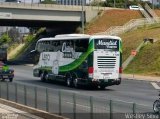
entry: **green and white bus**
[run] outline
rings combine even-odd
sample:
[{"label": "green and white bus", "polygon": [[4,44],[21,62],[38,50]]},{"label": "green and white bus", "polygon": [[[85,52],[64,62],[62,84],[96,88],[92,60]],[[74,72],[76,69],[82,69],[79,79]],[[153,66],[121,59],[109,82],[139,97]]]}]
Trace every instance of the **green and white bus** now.
[{"label": "green and white bus", "polygon": [[43,38],[38,40],[36,46],[35,51],[39,51],[40,55],[38,63],[34,66],[33,73],[34,77],[39,77],[43,81],[50,80],[61,81],[65,82],[67,86],[71,87],[72,86],[77,87],[85,85],[89,85],[94,87],[98,87],[102,89],[103,89],[107,86],[115,85],[119,85],[121,83],[122,63],[122,45],[121,38],[116,36],[96,35],[74,34],[68,34],[64,35],[58,35],[52,38]]}]

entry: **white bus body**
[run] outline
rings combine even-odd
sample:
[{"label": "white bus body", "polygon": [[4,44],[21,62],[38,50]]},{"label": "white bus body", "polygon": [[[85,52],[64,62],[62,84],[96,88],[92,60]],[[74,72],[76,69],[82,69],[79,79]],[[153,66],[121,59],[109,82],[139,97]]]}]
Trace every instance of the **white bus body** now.
[{"label": "white bus body", "polygon": [[35,50],[36,50],[41,53],[40,54],[39,62],[38,63],[34,68],[33,74],[37,77],[41,77],[42,82],[43,81],[48,80],[52,80],[63,81],[69,86],[73,86],[77,87],[80,85],[89,85],[97,87],[100,86],[100,88],[104,88],[107,86],[115,85],[119,85],[121,83],[122,61],[122,57],[121,40],[120,38],[116,36],[94,35],[94,36],[87,35],[81,34],[83,35],[77,34],[79,35],[73,34],[68,34],[66,35],[57,35],[56,37],[52,38],[43,38],[38,41]]}]

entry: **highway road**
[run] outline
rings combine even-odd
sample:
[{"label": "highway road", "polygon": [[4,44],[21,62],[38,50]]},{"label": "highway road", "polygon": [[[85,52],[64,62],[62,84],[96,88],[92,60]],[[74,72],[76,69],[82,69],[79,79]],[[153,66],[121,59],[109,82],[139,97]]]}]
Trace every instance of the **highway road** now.
[{"label": "highway road", "polygon": [[[48,93],[52,94],[49,98],[49,111],[59,113],[59,100],[58,96],[59,92],[57,91],[61,90],[62,92],[62,102],[61,102],[63,106],[62,113],[68,113],[66,112],[70,113],[73,112],[73,93],[77,94],[76,95],[77,109],[76,111],[81,113],[90,112],[90,96],[94,97],[93,98],[94,106],[96,112],[103,112],[105,109],[105,112],[109,112],[109,100],[114,100],[113,103],[113,108],[114,112],[122,112],[120,113],[129,112],[133,113],[132,112],[133,103],[137,103],[136,107],[137,111],[144,112],[152,112],[152,105],[154,101],[158,98],[158,90],[155,89],[151,84],[151,82],[147,81],[130,80],[122,79],[122,81],[121,85],[116,86],[118,85],[108,87],[104,90],[96,89],[97,90],[83,89],[77,89],[68,87],[61,84],[47,83],[41,82],[39,78],[37,78],[33,77],[32,72],[32,66],[18,65],[14,65],[10,66],[13,67],[15,71],[15,76],[14,83],[27,85],[27,99],[31,99],[33,101],[29,101],[28,100],[27,105],[35,107],[34,98],[34,94],[34,90],[33,86],[36,86],[41,89],[39,89],[38,96],[39,101],[38,104],[41,104],[38,108],[45,110],[46,98],[45,100],[46,95],[41,95],[43,94],[41,92],[45,93],[45,88],[49,88]],[[24,103],[24,99],[23,101],[20,94],[17,102]],[[23,91],[23,86],[19,86]],[[19,92],[17,93],[20,93],[20,89]]]}]

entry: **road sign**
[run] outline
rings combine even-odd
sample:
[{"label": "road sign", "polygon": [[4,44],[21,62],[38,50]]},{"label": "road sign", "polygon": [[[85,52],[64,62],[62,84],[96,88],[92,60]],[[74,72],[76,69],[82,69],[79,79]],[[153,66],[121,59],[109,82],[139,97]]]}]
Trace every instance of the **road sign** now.
[{"label": "road sign", "polygon": [[132,56],[136,56],[137,52],[136,50],[132,50],[131,53]]}]

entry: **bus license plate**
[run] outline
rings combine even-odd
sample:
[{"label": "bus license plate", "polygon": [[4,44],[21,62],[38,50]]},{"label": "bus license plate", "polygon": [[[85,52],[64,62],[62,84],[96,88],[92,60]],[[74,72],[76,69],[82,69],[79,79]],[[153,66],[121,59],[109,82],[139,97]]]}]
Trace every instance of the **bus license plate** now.
[{"label": "bus license plate", "polygon": [[103,79],[109,79],[109,76],[103,76]]}]

